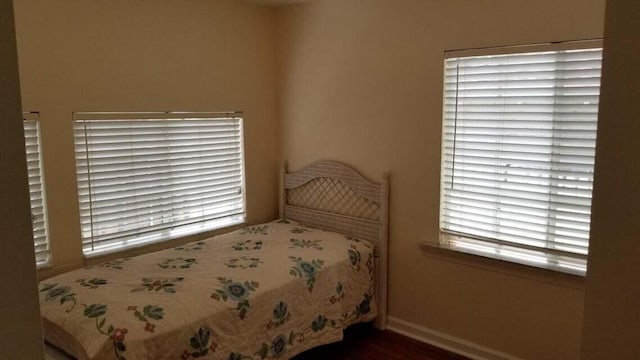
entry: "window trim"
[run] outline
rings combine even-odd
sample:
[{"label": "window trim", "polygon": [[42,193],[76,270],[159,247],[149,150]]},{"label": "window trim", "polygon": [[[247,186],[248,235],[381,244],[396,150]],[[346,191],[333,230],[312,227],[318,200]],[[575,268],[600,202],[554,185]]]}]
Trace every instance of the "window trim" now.
[{"label": "window trim", "polygon": [[[240,184],[242,213],[224,216],[220,218],[205,220],[189,224],[179,225],[174,228],[167,228],[146,232],[141,232],[135,235],[129,235],[122,239],[125,244],[116,246],[117,240],[111,245],[106,245],[105,249],[86,251],[85,242],[93,240],[82,236],[82,250],[84,258],[93,258],[147,246],[171,241],[177,239],[196,236],[213,232],[246,223],[247,216],[246,195],[246,168],[244,140],[244,115],[241,111],[221,112],[197,112],[168,111],[164,112],[74,112],[72,117],[74,125],[87,121],[114,120],[160,120],[164,119],[181,120],[206,117],[207,118],[226,118],[238,120],[239,129],[240,167]],[[76,180],[80,173],[76,169]],[[76,143],[76,147],[84,145]],[[140,238],[149,238],[144,241]],[[86,152],[86,142],[84,146]]]},{"label": "window trim", "polygon": [[[523,246],[496,239],[483,239],[479,237],[469,237],[454,231],[449,231],[442,228],[442,203],[444,199],[444,178],[445,150],[444,152],[446,121],[445,115],[446,103],[446,60],[450,58],[495,55],[500,55],[539,52],[575,50],[595,48],[602,48],[602,38],[585,40],[497,47],[491,47],[471,49],[453,50],[445,51],[442,58],[443,70],[443,89],[442,122],[440,190],[439,213],[439,234],[437,243],[433,241],[421,241],[420,248],[424,251],[429,248],[437,248],[504,261],[515,264],[530,266],[583,277],[586,275],[587,259],[588,255],[576,254],[567,255],[563,254],[554,254],[553,249],[538,248],[534,246]],[[530,252],[547,257],[547,261],[543,263],[538,261],[528,260],[523,257],[508,255],[512,248],[524,254]],[[555,261],[554,257],[558,259],[566,258],[579,259],[585,263],[584,269]],[[474,248],[473,242],[480,243],[478,247]],[[486,249],[480,249],[483,245]],[[551,260],[548,255],[552,255]]]},{"label": "window trim", "polygon": [[459,49],[445,50],[443,54],[443,61],[449,58],[460,57],[516,54],[536,52],[557,51],[577,50],[593,48],[603,48],[603,40],[600,38],[594,38],[592,39],[562,41],[514,45],[496,46],[492,46],[477,48]]},{"label": "window trim", "polygon": [[[53,267],[53,259],[51,251],[51,244],[49,234],[49,225],[44,174],[42,143],[42,138],[40,117],[40,113],[36,111],[26,111],[22,113],[23,125],[28,122],[34,122],[35,124],[36,137],[38,150],[38,160],[41,198],[42,214],[43,218],[42,222],[46,247],[46,255],[45,260],[38,262],[36,256],[36,263],[37,269],[43,269]],[[30,211],[32,210],[33,202],[30,196]],[[31,187],[29,184],[29,191],[31,194]],[[35,246],[35,237],[32,235]],[[26,142],[25,143],[25,154],[26,152]],[[31,216],[33,217],[33,213],[31,212]],[[26,133],[25,135],[25,141],[26,141]],[[32,225],[32,232],[33,230],[33,223]],[[35,254],[35,248],[34,249],[34,256]]]}]

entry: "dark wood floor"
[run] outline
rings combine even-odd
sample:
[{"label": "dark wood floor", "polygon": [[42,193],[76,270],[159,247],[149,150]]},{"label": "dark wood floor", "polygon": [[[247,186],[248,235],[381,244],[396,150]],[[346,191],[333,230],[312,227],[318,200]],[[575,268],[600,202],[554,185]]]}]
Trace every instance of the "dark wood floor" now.
[{"label": "dark wood floor", "polygon": [[[315,348],[296,356],[292,360],[412,360],[469,360],[469,359],[389,331],[380,331],[375,329],[369,324],[358,324],[348,328],[345,332],[343,341]],[[45,360],[69,360],[72,358],[56,351],[53,347],[47,345]]]},{"label": "dark wood floor", "polygon": [[295,360],[337,359],[354,360],[358,359],[377,360],[409,359],[414,360],[463,360],[468,358],[458,355],[389,331],[378,331],[368,324],[358,324],[346,329],[344,341],[319,347],[303,353],[293,358]]}]

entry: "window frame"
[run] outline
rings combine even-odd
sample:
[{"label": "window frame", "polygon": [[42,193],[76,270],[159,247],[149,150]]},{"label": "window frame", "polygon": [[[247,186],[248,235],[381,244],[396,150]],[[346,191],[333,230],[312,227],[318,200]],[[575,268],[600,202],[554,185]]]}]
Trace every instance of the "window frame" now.
[{"label": "window frame", "polygon": [[[25,130],[25,152],[28,158],[29,154],[26,131],[31,130],[35,131],[34,137],[36,141],[38,160],[38,169],[40,200],[35,200],[30,196],[34,189],[29,182],[30,207],[32,222],[32,233],[34,244],[34,252],[37,268],[40,269],[51,267],[53,263],[51,251],[51,245],[49,237],[48,218],[43,162],[42,141],[40,113],[36,111],[22,113],[24,132]],[[34,207],[42,207],[42,229],[43,235],[41,236],[44,240],[45,250],[44,249],[45,256],[44,260],[38,261],[38,252],[36,249],[37,246],[43,244],[36,244],[34,213]],[[27,123],[34,123],[34,129],[27,129]],[[27,157],[27,167],[29,166]]]},{"label": "window frame", "polygon": [[[221,229],[246,223],[247,216],[246,195],[246,168],[244,138],[244,114],[238,111],[228,112],[180,112],[169,111],[165,112],[73,112],[75,155],[76,153],[76,177],[78,184],[79,207],[82,207],[79,178],[81,174],[78,168],[80,162],[87,161],[87,177],[90,171],[89,159],[83,160],[78,157],[78,147],[85,146],[85,154],[89,154],[87,138],[84,144],[78,142],[78,136],[76,132],[81,123],[87,122],[114,121],[163,121],[232,120],[237,120],[239,143],[239,161],[240,167],[239,186],[241,213],[169,227],[144,232],[145,227],[140,227],[136,234],[130,234],[119,238],[115,237],[110,240],[97,240],[97,245],[101,242],[112,242],[103,246],[103,249],[88,249],[88,245],[96,241],[94,234],[86,238],[84,226],[82,222],[83,210],[80,208],[81,222],[82,253],[86,258],[90,258],[124,251],[144,246],[161,243],[189,236],[195,236],[217,231]],[[91,228],[93,225],[93,209],[89,200]]]},{"label": "window frame", "polygon": [[[587,254],[574,254],[570,255],[562,254],[554,254],[554,250],[541,247],[521,245],[507,241],[489,238],[484,238],[448,230],[443,225],[443,206],[445,199],[445,153],[446,109],[447,83],[446,85],[447,59],[493,55],[504,55],[513,54],[602,48],[602,39],[597,39],[590,40],[572,41],[553,43],[510,46],[445,51],[443,55],[443,90],[442,125],[440,190],[439,223],[439,234],[438,243],[425,242],[424,245],[434,246],[459,252],[506,261],[512,263],[526,265],[574,275],[585,276],[587,267]],[[543,255],[547,258],[545,262],[535,261],[526,258],[529,253],[532,257]],[[584,262],[584,268],[575,267],[570,263],[574,261]],[[451,161],[455,164],[455,155]]]}]

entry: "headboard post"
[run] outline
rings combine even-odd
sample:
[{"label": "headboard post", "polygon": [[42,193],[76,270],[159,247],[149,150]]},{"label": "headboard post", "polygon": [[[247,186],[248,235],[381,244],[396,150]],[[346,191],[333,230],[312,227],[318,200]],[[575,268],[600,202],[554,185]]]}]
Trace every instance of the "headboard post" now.
[{"label": "headboard post", "polygon": [[285,179],[285,175],[287,172],[287,161],[283,161],[280,172],[279,177],[279,218],[284,218],[284,207],[286,203],[286,192],[284,186]]},{"label": "headboard post", "polygon": [[378,316],[375,322],[376,327],[382,330],[386,329],[387,325],[388,297],[388,224],[389,202],[389,172],[383,172],[381,186],[380,221],[381,219],[379,241],[378,266],[376,274],[378,310]]}]

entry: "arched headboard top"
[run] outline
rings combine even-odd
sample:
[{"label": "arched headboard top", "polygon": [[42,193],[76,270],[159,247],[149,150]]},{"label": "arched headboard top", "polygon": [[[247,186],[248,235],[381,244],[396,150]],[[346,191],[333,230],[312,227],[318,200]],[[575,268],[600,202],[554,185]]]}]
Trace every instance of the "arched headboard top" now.
[{"label": "arched headboard top", "polygon": [[369,200],[379,202],[380,200],[381,184],[371,181],[349,166],[339,162],[327,160],[318,161],[306,166],[300,170],[292,173],[285,173],[284,184],[285,189],[293,189],[301,186],[315,179],[324,178],[339,180],[349,187],[351,190]]}]

